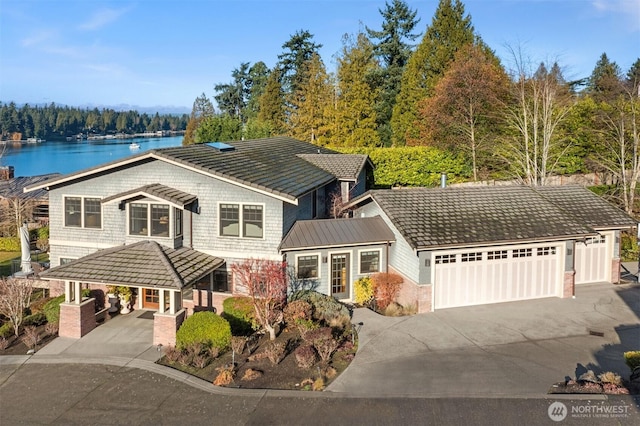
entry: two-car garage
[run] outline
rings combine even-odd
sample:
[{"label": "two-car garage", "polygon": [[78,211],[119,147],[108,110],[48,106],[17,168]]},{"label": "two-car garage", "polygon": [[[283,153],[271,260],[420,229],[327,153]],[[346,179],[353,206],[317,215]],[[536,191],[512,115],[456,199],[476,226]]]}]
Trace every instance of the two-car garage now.
[{"label": "two-car garage", "polygon": [[438,309],[558,296],[562,295],[564,245],[543,244],[545,245],[522,245],[507,247],[501,247],[472,251],[453,251],[444,253],[434,253],[433,261],[434,265],[434,308]]}]

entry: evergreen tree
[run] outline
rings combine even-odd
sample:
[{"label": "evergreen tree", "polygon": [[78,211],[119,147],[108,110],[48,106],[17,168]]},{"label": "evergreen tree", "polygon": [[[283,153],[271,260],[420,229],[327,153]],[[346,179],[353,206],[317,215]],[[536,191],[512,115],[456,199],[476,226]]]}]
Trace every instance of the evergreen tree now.
[{"label": "evergreen tree", "polygon": [[378,130],[383,145],[388,146],[391,142],[391,130],[390,123],[394,106],[401,86],[401,79],[404,68],[411,54],[413,46],[411,43],[420,35],[412,32],[420,20],[416,19],[417,11],[411,10],[404,0],[392,0],[392,3],[385,3],[385,9],[379,11],[383,18],[382,28],[379,32],[366,27],[367,34],[372,39],[377,40],[374,44],[374,51],[381,64],[374,76],[376,83],[381,89],[381,95],[376,107]]},{"label": "evergreen tree", "polygon": [[264,92],[270,72],[268,68],[264,62],[259,61],[250,68],[248,74],[248,96],[246,103],[245,115],[247,119],[257,118],[259,112],[260,98]]},{"label": "evergreen tree", "polygon": [[249,85],[249,62],[240,64],[240,67],[233,70],[232,73],[233,82],[226,84],[218,84],[213,88],[218,94],[214,97],[222,114],[226,114],[232,117],[237,118],[244,123],[245,119],[245,111],[250,90]]},{"label": "evergreen tree", "polygon": [[331,89],[328,76],[324,65],[318,54],[314,54],[307,63],[300,74],[302,78],[297,90],[293,93],[289,118],[289,133],[293,138],[314,143],[323,143],[319,140],[324,136],[326,126],[326,113],[331,97]]},{"label": "evergreen tree", "polygon": [[603,52],[589,78],[586,89],[586,93],[590,94],[597,101],[611,101],[624,93],[622,74],[620,67],[615,62],[611,62],[605,53]]},{"label": "evergreen tree", "polygon": [[378,69],[379,65],[374,56],[374,48],[372,44],[363,33],[359,33],[355,38],[345,37],[341,54],[338,60],[337,79],[338,83],[338,95],[332,124],[331,144],[337,146],[353,147],[374,146],[381,146],[380,139],[377,129],[375,105],[379,98],[380,90],[371,86],[371,80],[366,78]]},{"label": "evergreen tree", "polygon": [[631,93],[635,94],[636,97],[640,98],[640,58],[638,58],[632,65],[627,73],[626,78],[626,82],[627,90]]},{"label": "evergreen tree", "polygon": [[317,44],[312,41],[313,36],[308,30],[300,30],[291,36],[291,38],[281,47],[286,50],[278,56],[279,61],[278,66],[281,71],[281,82],[285,93],[290,95],[296,92],[300,85],[304,84],[304,70],[307,62],[311,59],[314,54],[318,54],[318,50],[323,46],[321,44]]},{"label": "evergreen tree", "polygon": [[187,124],[182,144],[184,145],[188,145],[196,143],[196,131],[203,119],[205,118],[214,116],[215,111],[213,105],[204,92],[203,94],[195,99],[193,105],[189,121]]},{"label": "evergreen tree", "polygon": [[285,108],[285,97],[281,82],[281,70],[277,67],[268,76],[263,93],[258,100],[259,106],[258,121],[265,124],[271,131],[271,135],[279,135],[284,134],[285,130],[286,115]]},{"label": "evergreen tree", "polygon": [[453,59],[455,54],[461,47],[474,41],[474,31],[469,14],[466,17],[464,7],[460,0],[440,0],[438,7],[425,35],[416,50],[409,59],[402,75],[400,91],[394,107],[391,123],[393,144],[397,146],[405,145],[407,137],[416,137],[417,133],[413,126],[417,113],[417,103],[422,99],[433,94],[434,87],[443,75]]}]

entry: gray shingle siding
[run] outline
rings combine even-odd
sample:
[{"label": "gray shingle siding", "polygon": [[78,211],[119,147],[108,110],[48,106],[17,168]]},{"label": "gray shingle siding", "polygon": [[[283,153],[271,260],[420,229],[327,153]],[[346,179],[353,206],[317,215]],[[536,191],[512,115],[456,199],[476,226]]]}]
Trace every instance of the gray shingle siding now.
[{"label": "gray shingle siding", "polygon": [[354,213],[353,217],[373,217],[377,215],[381,216],[395,235],[396,242],[392,244],[389,249],[389,265],[415,282],[420,283],[429,283],[421,280],[419,259],[416,253],[406,241],[401,233],[396,229],[391,221],[382,209],[374,202],[371,202],[359,208]]}]

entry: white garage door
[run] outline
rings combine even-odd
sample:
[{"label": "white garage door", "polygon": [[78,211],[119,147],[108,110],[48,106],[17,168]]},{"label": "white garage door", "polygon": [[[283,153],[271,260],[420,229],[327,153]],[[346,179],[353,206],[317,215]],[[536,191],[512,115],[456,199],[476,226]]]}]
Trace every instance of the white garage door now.
[{"label": "white garage door", "polygon": [[560,260],[561,250],[555,246],[519,246],[515,248],[472,252],[452,252],[435,256],[434,291],[436,309],[548,297],[561,295],[563,277],[560,268]]},{"label": "white garage door", "polygon": [[575,268],[576,272],[575,279],[575,283],[578,284],[609,281],[610,277],[609,273],[610,265],[607,259],[611,258],[608,254],[608,242],[606,234],[600,236],[586,239],[585,243],[581,242],[576,242],[575,247]]}]

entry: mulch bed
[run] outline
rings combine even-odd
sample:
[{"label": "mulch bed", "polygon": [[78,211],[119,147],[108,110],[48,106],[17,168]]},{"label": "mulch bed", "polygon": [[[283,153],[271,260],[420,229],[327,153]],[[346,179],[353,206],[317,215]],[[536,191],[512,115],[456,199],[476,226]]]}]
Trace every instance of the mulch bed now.
[{"label": "mulch bed", "polygon": [[[0,348],[0,356],[5,355],[26,355],[30,348],[23,343],[20,338],[15,337],[15,335],[11,335],[8,339],[10,343],[6,349],[2,350]],[[45,331],[45,327],[46,326],[42,325],[37,327],[40,337],[40,341],[35,349],[37,351],[56,338],[58,334],[50,335],[46,335]]]}]

